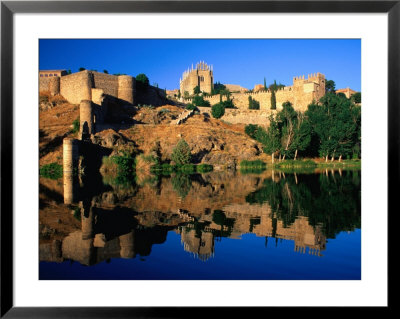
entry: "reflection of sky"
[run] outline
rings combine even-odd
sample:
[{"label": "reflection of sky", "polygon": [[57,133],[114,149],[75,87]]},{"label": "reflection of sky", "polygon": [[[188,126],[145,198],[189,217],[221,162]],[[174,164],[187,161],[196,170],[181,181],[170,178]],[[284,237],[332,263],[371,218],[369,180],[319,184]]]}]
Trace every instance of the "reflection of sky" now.
[{"label": "reflection of sky", "polygon": [[72,264],[68,261],[61,264],[44,262],[40,262],[40,279],[108,279],[115,280],[122,279],[143,280],[157,279],[184,279],[188,280],[203,279],[225,279],[232,280],[236,279],[271,280],[293,279],[308,280],[316,279],[321,280],[327,279],[356,280],[361,279],[361,229],[350,233],[344,232],[339,233],[336,238],[327,240],[326,250],[322,251],[322,257],[305,254],[294,252],[294,241],[278,239],[277,247],[275,243],[275,238],[268,238],[268,244],[265,248],[265,238],[249,234],[243,235],[241,239],[224,238],[220,241],[215,241],[215,255],[205,262],[193,257],[190,253],[184,251],[179,235],[173,232],[169,232],[166,242],[160,245],[153,245],[150,255],[145,257],[137,256],[133,259],[112,259],[110,263],[103,262],[89,267],[83,266],[76,262]]}]

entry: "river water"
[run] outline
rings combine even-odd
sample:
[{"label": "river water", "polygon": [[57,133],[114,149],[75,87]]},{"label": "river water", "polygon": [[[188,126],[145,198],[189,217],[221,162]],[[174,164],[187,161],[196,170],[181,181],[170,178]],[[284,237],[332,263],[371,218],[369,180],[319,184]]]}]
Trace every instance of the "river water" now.
[{"label": "river water", "polygon": [[64,209],[75,217],[75,226],[66,233],[39,238],[39,279],[150,280],[154,279],[193,280],[201,279],[304,280],[361,280],[361,170],[325,171],[308,173],[284,173],[276,171],[265,171],[260,174],[249,174],[231,171],[192,175],[150,176],[131,178],[122,177],[85,180],[78,183],[64,180],[64,197],[54,199],[60,210]]}]

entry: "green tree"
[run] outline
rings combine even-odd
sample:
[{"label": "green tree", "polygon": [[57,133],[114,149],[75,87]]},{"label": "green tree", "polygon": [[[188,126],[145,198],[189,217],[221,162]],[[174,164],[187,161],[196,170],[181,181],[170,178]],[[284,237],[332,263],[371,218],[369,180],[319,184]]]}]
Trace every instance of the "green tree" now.
[{"label": "green tree", "polygon": [[351,97],[351,98],[353,102],[358,104],[361,103],[361,92],[358,92],[354,93]]},{"label": "green tree", "polygon": [[250,95],[248,99],[249,103],[249,109],[254,109],[259,110],[260,108],[260,103],[252,98]]},{"label": "green tree", "polygon": [[310,122],[313,132],[318,136],[319,142],[319,153],[327,162],[329,155],[332,161],[337,155],[340,161],[343,156],[352,155],[356,144],[361,141],[361,114],[360,107],[356,106],[350,99],[344,98],[333,93],[327,93],[324,97],[320,99],[320,104],[313,103],[309,105],[306,115]]},{"label": "green tree", "polygon": [[[270,124],[266,132],[266,137],[262,142],[264,145],[264,151],[267,153],[271,154],[272,158],[272,163],[274,163],[274,157],[276,152],[279,151],[281,144],[281,136],[279,127],[278,123],[272,114],[271,116],[270,114],[269,120]],[[258,135],[260,130],[258,130],[256,135]]]},{"label": "green tree", "polygon": [[267,90],[266,83],[266,79],[264,76],[264,90]]},{"label": "green tree", "polygon": [[222,103],[218,103],[218,104],[213,105],[211,111],[213,117],[217,119],[221,118],[225,113],[225,108],[223,104]]},{"label": "green tree", "polygon": [[177,144],[173,150],[172,155],[171,153],[171,158],[176,164],[180,165],[189,164],[191,160],[191,153],[190,148],[186,141],[182,138]]},{"label": "green tree", "polygon": [[196,96],[197,95],[201,93],[200,88],[199,86],[195,86],[193,90],[193,92]]},{"label": "green tree", "polygon": [[281,148],[280,153],[283,154],[283,160],[287,156],[291,157],[293,153],[293,143],[295,134],[295,130],[297,119],[297,113],[292,106],[291,102],[284,102],[282,106],[282,110],[277,113],[277,119],[281,137]]},{"label": "green tree", "polygon": [[213,95],[220,94],[220,91],[227,89],[225,88],[227,87],[219,82],[215,82],[217,83],[214,83],[214,86],[211,93]]},{"label": "green tree", "polygon": [[309,146],[311,142],[312,132],[312,130],[310,124],[308,120],[305,116],[304,113],[298,112],[297,114],[297,118],[295,123],[294,132],[294,138],[292,143],[292,147],[295,151],[294,156],[294,160],[296,160],[298,153],[298,151],[305,151]]},{"label": "green tree", "polygon": [[255,138],[257,130],[258,130],[258,125],[253,124],[249,124],[245,126],[245,133],[252,138]]},{"label": "green tree", "polygon": [[332,80],[326,80],[325,85],[325,93],[335,93],[335,82]]},{"label": "green tree", "polygon": [[272,110],[276,110],[276,100],[275,91],[274,88],[271,92],[271,108]]},{"label": "green tree", "polygon": [[103,70],[103,73],[108,74],[110,73],[106,70]]},{"label": "green tree", "polygon": [[179,89],[178,91],[178,97],[180,100],[181,97],[181,93]]},{"label": "green tree", "polygon": [[136,83],[143,86],[144,87],[150,86],[149,85],[149,79],[145,74],[141,73],[136,76]]},{"label": "green tree", "polygon": [[210,102],[206,100],[201,96],[197,95],[198,96],[194,96],[192,100],[192,104],[196,106],[203,106],[208,107],[210,106]]},{"label": "green tree", "polygon": [[79,71],[82,71],[87,70],[85,68],[81,67],[80,66]]}]

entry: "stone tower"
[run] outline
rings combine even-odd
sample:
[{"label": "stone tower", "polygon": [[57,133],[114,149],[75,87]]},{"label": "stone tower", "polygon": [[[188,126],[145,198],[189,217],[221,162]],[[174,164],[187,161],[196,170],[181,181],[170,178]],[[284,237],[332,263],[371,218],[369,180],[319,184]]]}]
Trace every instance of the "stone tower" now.
[{"label": "stone tower", "polygon": [[183,72],[182,79],[180,79],[180,92],[183,97],[186,91],[189,95],[193,95],[195,86],[200,86],[200,91],[205,92],[211,94],[213,87],[213,67],[202,61],[198,63],[193,68],[193,64],[190,70],[190,68]]}]

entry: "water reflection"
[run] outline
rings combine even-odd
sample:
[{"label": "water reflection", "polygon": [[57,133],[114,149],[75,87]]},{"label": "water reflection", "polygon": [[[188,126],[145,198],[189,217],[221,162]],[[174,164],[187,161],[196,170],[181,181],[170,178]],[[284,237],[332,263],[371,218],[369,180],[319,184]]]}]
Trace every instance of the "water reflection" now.
[{"label": "water reflection", "polygon": [[153,245],[166,243],[168,232],[179,234],[184,251],[205,262],[216,255],[215,244],[225,238],[239,239],[249,232],[265,239],[265,247],[271,245],[278,246],[282,240],[294,242],[293,249],[294,253],[305,253],[311,256],[322,256],[327,247],[327,239],[332,239],[342,231],[352,231],[361,227],[360,190],[360,171],[332,171],[314,174],[285,174],[274,171],[265,171],[262,175],[242,174],[229,171],[221,173],[211,173],[200,175],[179,175],[151,177],[139,186],[134,180],[121,182],[116,178],[105,178],[101,181],[64,179],[64,202],[58,203],[59,207],[67,207],[75,210],[74,217],[80,221],[79,229],[74,229],[64,236],[52,236],[40,239],[40,261],[60,262],[68,260],[89,266],[116,258],[132,259],[138,256],[150,256]]}]

